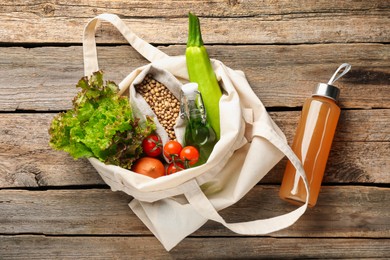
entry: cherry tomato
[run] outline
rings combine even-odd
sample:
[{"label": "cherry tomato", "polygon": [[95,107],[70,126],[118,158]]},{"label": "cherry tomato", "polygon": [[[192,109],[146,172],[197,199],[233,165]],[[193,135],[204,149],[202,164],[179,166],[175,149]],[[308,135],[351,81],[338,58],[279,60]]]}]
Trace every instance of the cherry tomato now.
[{"label": "cherry tomato", "polygon": [[135,163],[132,168],[133,171],[137,173],[145,175],[153,178],[157,178],[165,175],[165,168],[162,162],[159,160],[155,158],[149,157],[143,157],[138,160]]},{"label": "cherry tomato", "polygon": [[166,174],[169,175],[185,169],[184,165],[180,162],[172,162],[172,164],[171,162],[167,168]]},{"label": "cherry tomato", "polygon": [[175,160],[179,158],[182,147],[180,143],[176,141],[170,140],[172,141],[168,141],[164,146],[163,152],[165,157],[167,158],[169,162],[175,161]]},{"label": "cherry tomato", "polygon": [[199,158],[199,153],[197,149],[193,146],[187,146],[183,148],[180,153],[180,158],[184,163],[186,166],[190,165],[190,166],[195,164],[198,162]]},{"label": "cherry tomato", "polygon": [[162,142],[160,136],[156,134],[151,134],[145,138],[142,143],[142,147],[144,152],[147,156],[153,157],[157,157],[161,155],[162,151]]}]

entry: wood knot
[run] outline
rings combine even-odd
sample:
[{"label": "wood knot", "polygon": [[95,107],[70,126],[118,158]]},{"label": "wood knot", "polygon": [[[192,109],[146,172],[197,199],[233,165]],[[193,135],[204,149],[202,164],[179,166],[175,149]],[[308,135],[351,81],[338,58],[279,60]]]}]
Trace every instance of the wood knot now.
[{"label": "wood knot", "polygon": [[17,185],[22,185],[26,187],[35,187],[46,186],[47,184],[43,174],[39,168],[35,165],[31,163],[26,164],[18,165],[13,175],[13,182]]},{"label": "wood knot", "polygon": [[236,5],[240,4],[240,0],[228,0],[228,5],[231,6],[238,6]]},{"label": "wood knot", "polygon": [[43,7],[43,13],[47,16],[53,16],[55,11],[55,6],[52,4],[45,4]]}]

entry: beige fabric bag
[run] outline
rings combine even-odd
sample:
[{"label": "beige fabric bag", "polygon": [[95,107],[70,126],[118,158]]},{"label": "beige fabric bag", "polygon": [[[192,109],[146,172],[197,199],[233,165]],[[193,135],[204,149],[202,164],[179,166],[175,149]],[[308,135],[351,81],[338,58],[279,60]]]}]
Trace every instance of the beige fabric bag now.
[{"label": "beige fabric bag", "polygon": [[[249,85],[243,73],[226,67],[221,61],[212,60],[213,67],[225,94],[220,101],[221,121],[221,136],[206,164],[167,176],[153,179],[113,165],[106,165],[94,158],[88,159],[113,191],[122,191],[134,197],[129,205],[134,212],[154,234],[168,251],[187,236],[195,231],[209,220],[217,221],[236,233],[247,235],[258,235],[267,234],[290,226],[306,211],[307,203],[289,213],[268,219],[237,223],[227,223],[217,211],[230,206],[238,201],[252,188],[286,155],[293,164],[308,189],[306,177],[300,162],[288,145],[283,134],[269,116],[265,108]],[[107,21],[114,25],[135,49],[151,63],[132,71],[119,85],[122,91],[129,90],[129,98],[134,110],[142,117],[146,114],[154,115],[143,99],[135,92],[133,85],[141,80],[150,71],[172,87],[172,93],[179,90],[182,83],[189,82],[184,55],[171,57],[136,36],[116,15],[102,14],[91,20],[85,27],[83,45],[85,69],[85,75],[90,75],[98,69],[95,35],[99,20]],[[159,124],[157,129],[165,142],[168,138]],[[183,130],[178,120],[176,132],[179,137]]]}]

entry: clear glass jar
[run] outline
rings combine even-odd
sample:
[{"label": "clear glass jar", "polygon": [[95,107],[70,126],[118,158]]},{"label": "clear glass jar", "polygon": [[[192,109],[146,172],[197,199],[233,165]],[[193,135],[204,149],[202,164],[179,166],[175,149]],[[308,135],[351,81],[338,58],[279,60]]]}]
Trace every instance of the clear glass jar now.
[{"label": "clear glass jar", "polygon": [[217,141],[216,135],[214,131],[207,121],[206,113],[203,105],[203,101],[200,93],[198,90],[198,85],[195,83],[189,83],[182,86],[181,107],[181,116],[186,119],[185,140],[184,140],[186,146],[190,145],[196,147],[200,153],[200,157],[198,162],[194,166],[200,165],[206,162],[210,155]]}]

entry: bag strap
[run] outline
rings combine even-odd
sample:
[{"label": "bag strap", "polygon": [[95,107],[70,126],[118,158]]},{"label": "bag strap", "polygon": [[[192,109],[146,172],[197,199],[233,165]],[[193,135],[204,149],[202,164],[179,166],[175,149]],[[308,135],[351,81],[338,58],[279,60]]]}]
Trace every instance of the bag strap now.
[{"label": "bag strap", "polygon": [[198,213],[206,218],[220,223],[231,230],[239,234],[248,235],[263,235],[283,229],[293,224],[303,215],[306,210],[308,205],[309,191],[308,182],[304,170],[300,161],[291,149],[275,131],[275,130],[268,126],[260,126],[254,125],[255,134],[255,138],[264,138],[285,154],[297,170],[297,172],[303,180],[307,193],[305,204],[294,210],[286,214],[271,218],[239,223],[227,223],[217,211],[210,201],[202,191],[195,179],[190,181],[183,186],[183,192],[190,204],[195,208]]},{"label": "bag strap", "polygon": [[94,72],[99,70],[98,63],[96,46],[95,35],[100,20],[109,22],[120,32],[133,48],[149,61],[152,62],[169,56],[155,47],[140,38],[127,27],[127,26],[117,15],[105,13],[106,14],[101,14],[90,20],[84,29],[83,40],[83,45],[84,65],[85,75],[90,75]]}]

